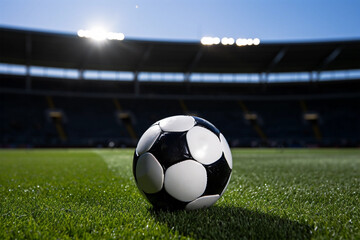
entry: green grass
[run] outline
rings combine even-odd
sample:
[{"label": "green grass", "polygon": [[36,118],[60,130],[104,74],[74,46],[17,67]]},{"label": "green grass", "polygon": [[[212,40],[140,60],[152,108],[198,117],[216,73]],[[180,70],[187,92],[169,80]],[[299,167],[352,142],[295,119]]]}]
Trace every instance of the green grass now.
[{"label": "green grass", "polygon": [[132,175],[132,150],[0,150],[0,239],[65,239],[69,238],[120,239],[179,239],[265,239],[360,239],[360,150],[277,150],[240,149],[233,151],[234,165],[232,179],[225,195],[211,208],[194,211],[180,211],[174,212],[154,211],[137,190]]}]

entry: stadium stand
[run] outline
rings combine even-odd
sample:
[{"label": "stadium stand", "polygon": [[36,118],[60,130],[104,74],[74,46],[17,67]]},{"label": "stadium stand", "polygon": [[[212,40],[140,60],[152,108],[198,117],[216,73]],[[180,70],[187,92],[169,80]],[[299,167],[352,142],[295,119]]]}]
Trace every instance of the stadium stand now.
[{"label": "stadium stand", "polygon": [[[271,72],[314,72],[317,77],[320,71],[350,70],[360,68],[360,41],[352,41],[317,43],[265,44],[254,47],[235,48],[222,46],[206,47],[196,43],[159,42],[128,40],[120,44],[110,42],[101,49],[90,46],[90,42],[71,35],[35,32],[7,29],[0,29],[0,64],[12,64],[23,66],[25,72],[19,73],[0,72],[0,147],[107,147],[111,141],[116,146],[134,146],[139,137],[151,124],[164,117],[181,114],[192,114],[209,120],[222,131],[232,146],[241,147],[259,146],[288,147],[322,146],[327,147],[349,147],[360,146],[360,80],[356,78],[350,80],[338,79],[326,81],[317,79],[304,81],[269,82],[265,76]],[[139,72],[184,73],[184,77],[192,73],[218,73],[222,74],[241,73],[257,74],[265,77],[256,82],[192,81],[186,77],[183,81],[162,81],[158,79],[147,81],[139,81]],[[131,80],[113,80],[85,79],[83,75],[84,70],[130,71],[135,77]],[[57,76],[37,76],[31,73],[31,66],[49,67],[68,69],[78,69],[79,76],[72,78]],[[87,48],[91,48],[90,53],[85,54]],[[283,57],[279,61],[280,52]]]}]

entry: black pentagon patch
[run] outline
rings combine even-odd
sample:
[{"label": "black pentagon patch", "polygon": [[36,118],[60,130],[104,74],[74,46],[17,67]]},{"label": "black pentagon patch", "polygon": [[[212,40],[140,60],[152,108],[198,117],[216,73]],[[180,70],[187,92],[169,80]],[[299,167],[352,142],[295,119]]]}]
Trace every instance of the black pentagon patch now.
[{"label": "black pentagon patch", "polygon": [[189,159],[193,159],[191,155],[187,145],[186,134],[188,132],[164,132],[160,134],[157,140],[152,147],[148,152],[152,153],[162,166],[165,170],[172,165],[181,161]]},{"label": "black pentagon patch", "polygon": [[205,168],[207,172],[208,181],[207,182],[207,186],[205,191],[203,195],[206,195],[221,194],[226,185],[229,178],[232,170],[230,169],[228,164],[225,158],[224,153],[221,158],[217,161],[212,164],[208,165],[204,165]]},{"label": "black pentagon patch", "polygon": [[149,202],[153,205],[155,209],[159,209],[174,210],[184,209],[186,205],[189,202],[183,202],[179,200],[176,199],[167,193],[164,187],[163,186],[162,190],[156,193],[152,194],[145,193],[145,195]]},{"label": "black pentagon patch", "polygon": [[196,123],[195,126],[201,126],[209,130],[215,134],[219,137],[220,136],[220,132],[213,124],[206,120],[202,118],[196,117],[192,117],[194,118]]},{"label": "black pentagon patch", "polygon": [[140,156],[137,156],[136,151],[134,152],[133,163],[133,175],[135,179],[136,183],[137,182],[136,173],[136,167],[138,160]]}]

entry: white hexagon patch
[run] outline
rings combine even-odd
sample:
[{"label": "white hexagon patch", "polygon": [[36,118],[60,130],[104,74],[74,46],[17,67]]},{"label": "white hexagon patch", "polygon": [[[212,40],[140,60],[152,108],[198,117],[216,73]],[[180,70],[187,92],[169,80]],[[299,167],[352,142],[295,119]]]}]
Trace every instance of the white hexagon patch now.
[{"label": "white hexagon patch", "polygon": [[159,127],[164,131],[175,132],[179,132],[186,131],[192,128],[195,124],[195,119],[192,117],[190,116],[181,115],[177,116],[174,116],[170,117],[160,120]]},{"label": "white hexagon patch", "polygon": [[221,197],[218,195],[206,195],[208,196],[203,196],[199,198],[198,198],[191,202],[186,205],[185,209],[188,210],[193,210],[202,208],[206,208],[211,206]]},{"label": "white hexagon patch", "polygon": [[138,161],[136,165],[136,176],[138,187],[142,190],[147,193],[155,193],[161,190],[163,185],[164,180],[164,176],[162,167],[155,157],[150,153],[145,153],[139,157]]},{"label": "white hexagon patch", "polygon": [[161,132],[161,130],[159,126],[158,125],[154,125],[147,129],[141,137],[137,145],[136,152],[138,156],[149,150],[152,146],[156,140],[159,136]]},{"label": "white hexagon patch", "polygon": [[217,135],[205,128],[197,126],[195,126],[187,132],[186,138],[188,143],[189,149],[191,154],[194,159],[206,165],[211,164],[220,159],[222,155],[223,149],[220,140]]},{"label": "white hexagon patch", "polygon": [[186,160],[170,166],[165,173],[165,179],[164,183],[165,189],[170,195],[179,200],[186,202],[191,201],[197,198],[203,194],[206,188],[207,182],[207,175],[206,170],[203,165],[195,161],[191,160]]}]

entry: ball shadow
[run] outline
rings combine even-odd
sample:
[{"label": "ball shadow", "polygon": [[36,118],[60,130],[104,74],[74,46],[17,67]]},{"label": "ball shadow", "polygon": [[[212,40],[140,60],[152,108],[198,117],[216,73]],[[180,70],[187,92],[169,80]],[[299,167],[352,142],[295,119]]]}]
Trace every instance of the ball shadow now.
[{"label": "ball shadow", "polygon": [[153,209],[149,210],[155,220],[168,225],[169,229],[173,229],[182,235],[202,239],[285,239],[311,239],[310,226],[306,225],[290,220],[267,214],[247,210],[242,208],[213,206],[207,209],[202,209],[194,211],[169,211]]}]

